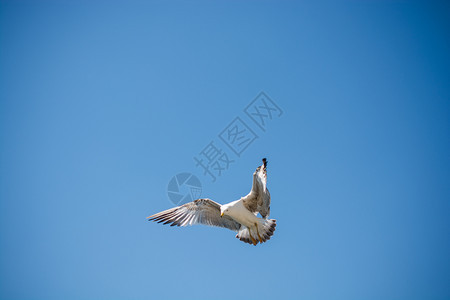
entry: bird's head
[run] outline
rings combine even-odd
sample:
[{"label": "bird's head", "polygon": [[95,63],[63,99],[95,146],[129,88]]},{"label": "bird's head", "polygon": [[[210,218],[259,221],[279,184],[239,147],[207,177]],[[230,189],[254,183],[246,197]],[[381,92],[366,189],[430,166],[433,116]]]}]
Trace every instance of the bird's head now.
[{"label": "bird's head", "polygon": [[222,205],[220,209],[220,216],[223,217],[223,216],[228,214],[229,208],[227,206],[223,205]]}]

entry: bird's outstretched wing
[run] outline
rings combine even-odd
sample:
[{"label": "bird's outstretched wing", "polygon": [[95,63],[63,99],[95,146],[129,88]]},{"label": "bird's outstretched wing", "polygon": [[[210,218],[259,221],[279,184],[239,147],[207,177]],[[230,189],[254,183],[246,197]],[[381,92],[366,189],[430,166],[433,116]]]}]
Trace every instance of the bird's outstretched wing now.
[{"label": "bird's outstretched wing", "polygon": [[263,218],[269,217],[270,213],[270,194],[267,188],[267,162],[266,158],[262,158],[263,164],[257,168],[253,175],[253,183],[252,188],[250,192],[247,196],[243,197],[243,203],[246,208],[250,211],[256,214],[259,212]]},{"label": "bird's outstretched wing", "polygon": [[184,226],[198,224],[202,224],[212,226],[224,227],[234,231],[238,231],[241,225],[237,222],[227,216],[220,217],[220,205],[214,201],[209,199],[198,199],[196,200],[174,208],[166,210],[148,217],[149,221],[155,221],[159,223],[164,222],[163,224],[171,224],[171,226]]}]

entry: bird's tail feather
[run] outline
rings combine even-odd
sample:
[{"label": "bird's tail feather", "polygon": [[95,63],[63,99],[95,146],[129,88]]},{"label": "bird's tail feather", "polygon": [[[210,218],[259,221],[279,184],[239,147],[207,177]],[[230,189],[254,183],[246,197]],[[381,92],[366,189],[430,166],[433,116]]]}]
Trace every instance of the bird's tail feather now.
[{"label": "bird's tail feather", "polygon": [[246,243],[255,245],[256,246],[259,242],[263,243],[270,239],[274,233],[276,225],[276,219],[260,219],[259,224],[250,228],[243,225],[235,237]]}]

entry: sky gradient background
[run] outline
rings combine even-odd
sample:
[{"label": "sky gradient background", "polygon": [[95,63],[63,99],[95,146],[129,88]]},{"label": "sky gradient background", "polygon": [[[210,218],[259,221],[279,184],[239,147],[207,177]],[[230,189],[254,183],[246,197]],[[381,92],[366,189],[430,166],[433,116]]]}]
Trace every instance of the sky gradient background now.
[{"label": "sky gradient background", "polygon": [[[364,1],[304,3],[265,1],[112,2],[0,1],[0,299],[436,299],[450,299],[450,59],[450,10],[448,2]],[[249,192],[252,173],[263,156],[269,159],[269,186],[272,196],[272,217],[278,220],[277,232],[268,243],[255,247],[239,242],[231,231],[206,227],[172,228],[145,221],[148,215],[173,207],[167,196],[168,181],[179,171],[197,174],[203,185],[202,195],[223,203],[233,201]],[[285,113],[268,124],[266,133],[253,126],[259,137],[240,157],[231,156],[237,161],[213,183],[196,167],[193,158],[237,116],[260,91],[265,91]]]}]

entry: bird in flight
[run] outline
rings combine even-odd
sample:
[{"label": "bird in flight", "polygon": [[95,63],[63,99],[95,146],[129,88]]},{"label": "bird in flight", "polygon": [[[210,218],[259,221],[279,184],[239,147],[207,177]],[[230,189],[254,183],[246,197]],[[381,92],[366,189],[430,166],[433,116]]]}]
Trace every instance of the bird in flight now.
[{"label": "bird in flight", "polygon": [[[159,223],[181,226],[200,224],[227,228],[236,232],[236,238],[246,243],[256,245],[265,242],[270,239],[274,233],[276,225],[276,219],[268,219],[270,212],[270,194],[267,188],[267,161],[264,157],[262,160],[263,164],[257,167],[253,175],[253,181],[252,188],[249,194],[235,201],[222,205],[210,199],[204,198],[193,201],[180,206],[169,209],[148,217],[149,221],[155,221]],[[257,217],[258,212],[262,218]]]}]

